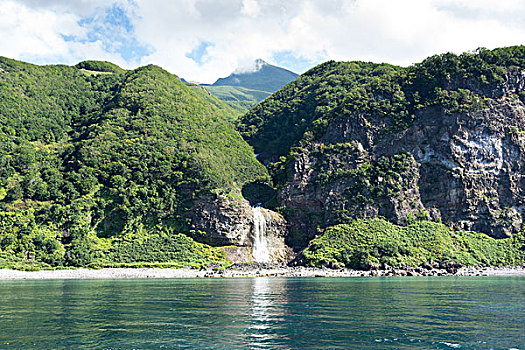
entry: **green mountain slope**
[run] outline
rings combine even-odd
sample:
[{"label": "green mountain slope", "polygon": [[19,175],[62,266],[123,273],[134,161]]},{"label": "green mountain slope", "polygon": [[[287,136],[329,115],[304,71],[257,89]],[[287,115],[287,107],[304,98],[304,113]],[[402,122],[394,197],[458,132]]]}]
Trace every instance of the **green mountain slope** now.
[{"label": "green mountain slope", "polygon": [[325,122],[315,122],[327,115],[341,103],[353,88],[371,81],[377,81],[383,76],[389,76],[403,68],[385,64],[377,64],[361,62],[337,62],[331,61],[320,65],[303,74],[295,81],[287,85],[250,111],[240,121],[239,129],[244,137],[255,149],[263,161],[274,160],[288,153],[292,145],[297,144],[306,130],[319,128]]},{"label": "green mountain slope", "polygon": [[237,108],[226,103],[226,102],[212,94],[207,87],[205,87],[191,83],[185,83],[194,93],[198,95],[207,102],[211,104],[217,108],[222,119],[226,120],[234,124],[238,119],[240,115],[244,113],[244,111]]},{"label": "green mountain slope", "polygon": [[283,68],[271,65],[260,59],[259,59],[254,62],[254,67],[252,71],[242,72],[235,72],[225,78],[219,78],[212,86],[238,86],[261,91],[275,91],[297,78],[297,74]]},{"label": "green mountain slope", "polygon": [[[361,249],[377,261],[392,248],[389,238],[383,250],[373,244],[357,247],[352,243],[354,232],[346,227],[330,228],[342,224],[351,225],[356,220],[382,217],[395,224],[406,225],[416,220],[441,222],[457,234],[451,244],[466,247],[460,240],[471,240],[465,231],[476,231],[498,239],[521,235],[525,215],[523,183],[525,162],[525,79],[525,46],[490,50],[481,49],[474,53],[436,55],[407,68],[360,62],[341,63],[328,62],[312,69],[265,100],[241,118],[239,127],[246,140],[253,146],[261,161],[268,166],[278,191],[278,205],[286,215],[292,229],[287,242],[297,250],[310,246],[310,262],[319,263],[324,257],[315,257],[314,251],[323,252],[327,259],[353,267],[354,249]],[[493,253],[501,258],[482,263],[506,263],[504,253],[506,244],[498,245],[492,241],[473,239],[471,247]],[[398,264],[411,259],[413,252],[430,248],[413,241],[402,247],[407,250],[393,257]],[[395,228],[390,237],[402,239],[411,232]],[[481,261],[477,258],[463,256],[464,261]],[[422,259],[433,259],[432,255],[424,253]],[[329,232],[330,236],[322,238],[323,232]],[[523,244],[516,249],[523,251]],[[333,247],[345,248],[334,251]]]},{"label": "green mountain slope", "polygon": [[212,93],[216,97],[236,110],[240,116],[249,110],[259,102],[263,100],[272,94],[272,92],[255,90],[237,86],[205,86],[204,88]]},{"label": "green mountain slope", "polygon": [[218,98],[242,114],[246,112],[261,101],[290,82],[296,79],[298,75],[286,69],[269,64],[259,59],[254,62],[254,66],[252,70],[245,72],[235,72],[225,78],[221,78],[211,85],[205,85],[205,88]]},{"label": "green mountain slope", "polygon": [[[204,260],[215,256],[175,233],[188,233],[187,213],[195,196],[202,192],[217,191],[227,192],[241,188],[244,183],[267,177],[266,169],[254,158],[252,150],[223,117],[227,107],[215,99],[214,103],[180,82],[178,78],[155,66],[142,67],[133,71],[114,70],[108,72],[106,63],[88,62],[77,67],[59,66],[35,66],[1,57],[0,65],[0,219],[0,252],[19,258],[29,251],[42,261],[55,265],[85,265],[93,261],[118,262],[110,253],[135,236],[154,247],[138,249],[134,246],[123,245],[136,253],[135,260],[149,261],[144,254],[151,249],[162,249],[161,242],[172,240],[166,244],[191,246],[186,260],[179,259],[186,263]],[[191,251],[199,251],[196,256],[191,257]]]}]

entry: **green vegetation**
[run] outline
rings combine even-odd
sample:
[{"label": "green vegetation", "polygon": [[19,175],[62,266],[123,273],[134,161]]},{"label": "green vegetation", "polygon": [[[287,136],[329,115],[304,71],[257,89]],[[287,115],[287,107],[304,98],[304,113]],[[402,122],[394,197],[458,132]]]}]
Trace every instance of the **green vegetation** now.
[{"label": "green vegetation", "polygon": [[[366,204],[373,204],[382,199],[387,199],[399,195],[401,191],[407,189],[407,184],[413,180],[414,176],[415,162],[409,153],[399,153],[393,156],[384,156],[375,161],[362,163],[356,168],[335,167],[333,171],[325,168],[326,164],[321,157],[318,175],[316,179],[318,184],[325,187],[339,179],[344,179],[347,184],[345,190],[338,194],[339,198],[346,203],[346,206],[362,206]],[[336,223],[344,223],[353,220],[352,215],[345,209],[335,211]],[[320,151],[325,153],[328,147]],[[338,144],[337,148],[342,147]]]},{"label": "green vegetation", "polygon": [[[369,199],[393,195],[401,189],[401,175],[409,170],[411,163],[409,153],[399,153],[393,156],[385,156],[381,157],[376,161],[363,163],[357,168],[345,169],[341,167],[334,168],[334,170],[326,169],[327,164],[322,162],[318,165],[319,173],[317,180],[319,184],[324,185],[334,182],[337,178],[351,178],[355,184],[355,188],[356,192],[351,194],[355,197],[365,188],[369,187],[369,193],[374,197]],[[319,152],[325,152],[326,147]]]},{"label": "green vegetation", "polygon": [[[180,82],[178,78],[155,66],[146,66],[133,71],[125,71],[105,62],[82,62],[79,67],[57,66],[37,66],[2,58],[0,64],[0,253],[25,260],[26,251],[36,261],[53,266],[84,266],[97,262],[119,262],[111,251],[129,251],[127,263],[135,258],[147,262],[164,257],[173,262],[186,264],[218,258],[191,240],[185,240],[177,233],[189,233],[187,214],[194,198],[207,191],[228,193],[254,180],[267,181],[267,172],[255,158],[251,149],[225,119],[229,107],[205,93],[198,93]],[[173,252],[187,250],[184,254],[141,255],[141,249],[147,250],[165,243]],[[126,236],[138,232],[145,236],[144,247],[121,244]],[[111,74],[85,74],[85,69],[107,72]],[[189,247],[194,244],[194,254]]]},{"label": "green vegetation", "polygon": [[85,233],[86,227],[74,227],[68,233],[68,237],[63,237],[63,231],[54,226],[46,226],[38,224],[32,211],[13,211],[7,212],[1,211],[0,216],[0,268],[7,268],[25,270],[35,270],[61,268],[65,266],[74,267],[163,267],[200,266],[212,263],[226,265],[228,262],[220,249],[196,242],[191,238],[183,234],[176,234],[166,228],[157,227],[147,231],[144,229],[131,232],[125,232],[120,236],[109,238],[100,238],[93,232]]},{"label": "green vegetation", "polygon": [[129,239],[120,241],[110,249],[109,255],[111,260],[120,263],[147,262],[177,262],[181,264],[196,265],[211,262],[225,262],[224,252],[217,249],[194,241],[188,236],[181,234],[165,234],[163,235],[150,235],[141,240],[135,237]]},{"label": "green vegetation", "polygon": [[190,83],[185,83],[194,93],[200,96],[203,100],[217,108],[217,112],[221,117],[223,119],[228,121],[233,124],[236,122],[242,113],[247,112],[243,108],[239,109],[237,105],[231,104],[227,101],[223,101],[220,97],[214,94],[209,91],[208,87],[206,87]]},{"label": "green vegetation", "polygon": [[254,108],[240,120],[239,128],[246,140],[255,148],[256,152],[265,154],[267,158],[273,161],[288,154],[293,146],[321,139],[331,121],[342,119],[359,121],[376,133],[378,138],[397,130],[403,130],[411,125],[418,111],[424,108],[434,107],[447,113],[461,113],[487,107],[492,99],[502,97],[503,89],[497,89],[507,78],[508,72],[516,68],[525,69],[525,45],[492,50],[480,49],[473,53],[466,53],[458,56],[450,53],[430,57],[419,64],[404,68],[389,65],[359,62],[327,62],[310,70]]},{"label": "green vegetation", "polygon": [[77,68],[82,69],[89,71],[99,72],[114,73],[120,74],[125,72],[125,70],[114,64],[110,62],[104,61],[98,61],[90,60],[88,61],[83,61],[74,66]]},{"label": "green vegetation", "polygon": [[247,112],[258,103],[271,95],[273,91],[263,91],[250,89],[238,86],[204,86],[205,89],[236,111],[238,116],[239,116]]},{"label": "green vegetation", "polygon": [[272,158],[286,155],[293,145],[298,145],[305,132],[314,126],[319,129],[328,124],[324,121],[328,115],[342,103],[352,89],[371,80],[376,80],[383,76],[390,76],[402,68],[385,64],[379,65],[371,63],[357,62],[348,63],[329,61],[314,68],[300,76],[297,80],[287,85],[255,107],[240,120],[239,129],[245,138],[255,149],[256,153],[262,153]]},{"label": "green vegetation", "polygon": [[454,231],[442,224],[428,221],[417,221],[405,227],[394,225],[382,219],[364,219],[327,228],[324,235],[311,241],[307,248],[303,251],[303,255],[307,262],[316,266],[336,265],[359,269],[370,265],[383,263],[392,266],[419,266],[433,262],[440,262],[451,261],[466,265],[479,265],[494,266],[519,264],[525,262],[525,237],[523,233],[511,238],[497,240],[480,233],[458,231]]}]

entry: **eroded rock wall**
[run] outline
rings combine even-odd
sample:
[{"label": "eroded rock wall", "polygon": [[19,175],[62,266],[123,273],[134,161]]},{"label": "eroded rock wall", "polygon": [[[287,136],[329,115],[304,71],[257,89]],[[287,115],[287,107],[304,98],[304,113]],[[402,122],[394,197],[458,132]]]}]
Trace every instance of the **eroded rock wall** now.
[{"label": "eroded rock wall", "polygon": [[[253,253],[254,232],[254,217],[253,210],[248,201],[239,196],[235,199],[229,199],[224,196],[217,196],[210,194],[196,200],[191,217],[191,228],[196,231],[196,239],[215,246],[228,246],[225,250],[229,259],[235,262],[250,262],[254,261]],[[284,243],[288,232],[286,220],[279,214],[268,209],[262,208],[262,212],[266,221],[266,237],[271,263],[286,263],[293,259],[293,251]]]},{"label": "eroded rock wall", "polygon": [[[524,198],[525,140],[525,106],[518,98],[505,96],[502,91],[501,97],[491,101],[489,108],[463,113],[451,113],[443,109],[432,107],[419,110],[412,125],[405,130],[387,133],[381,131],[389,126],[353,115],[343,116],[331,121],[321,141],[311,143],[295,156],[289,167],[290,180],[279,192],[279,204],[289,208],[292,244],[299,247],[321,232],[323,227],[354,218],[385,217],[392,222],[402,224],[413,218],[419,217],[439,220],[458,229],[479,231],[498,238],[506,237],[520,230],[525,212]],[[517,84],[523,84],[520,74],[515,76]]]}]

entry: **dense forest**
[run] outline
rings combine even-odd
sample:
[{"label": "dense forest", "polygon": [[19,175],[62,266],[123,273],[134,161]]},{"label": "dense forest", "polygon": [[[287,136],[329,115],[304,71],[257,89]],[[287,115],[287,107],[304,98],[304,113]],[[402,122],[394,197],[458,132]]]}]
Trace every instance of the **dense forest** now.
[{"label": "dense forest", "polygon": [[223,193],[237,191],[245,182],[266,179],[267,171],[255,158],[252,150],[226,120],[224,112],[228,108],[213,97],[196,92],[180,82],[178,78],[155,66],[148,66],[127,72],[109,62],[84,61],[75,67],[61,66],[36,66],[3,58],[0,62],[0,215],[0,264],[10,266],[30,255],[43,265],[60,266],[108,265],[136,261],[198,263],[224,260],[220,253],[191,239],[186,214],[193,200],[202,193],[212,191]]}]

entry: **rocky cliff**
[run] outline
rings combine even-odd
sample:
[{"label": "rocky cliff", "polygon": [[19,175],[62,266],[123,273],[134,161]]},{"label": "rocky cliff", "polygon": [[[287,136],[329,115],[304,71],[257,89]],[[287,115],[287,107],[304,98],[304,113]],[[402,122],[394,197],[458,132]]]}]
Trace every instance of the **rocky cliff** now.
[{"label": "rocky cliff", "polygon": [[[229,198],[219,195],[207,195],[196,200],[191,220],[196,239],[215,246],[226,246],[225,250],[228,258],[234,262],[252,262],[256,261],[253,254],[256,229],[254,219],[254,208],[238,194],[237,198]],[[268,209],[260,208],[265,222],[265,228],[263,233],[270,263],[285,263],[293,259],[293,251],[284,243],[288,230],[287,223],[281,215]]]},{"label": "rocky cliff", "polygon": [[311,144],[292,160],[289,169],[292,180],[280,189],[280,204],[300,211],[294,212],[292,222],[299,222],[297,231],[310,230],[310,238],[315,227],[334,224],[348,218],[368,218],[382,216],[395,223],[406,223],[408,218],[420,216],[441,220],[448,225],[461,229],[484,232],[496,237],[505,237],[520,230],[524,211],[523,198],[525,147],[525,106],[518,100],[503,98],[487,108],[469,113],[446,113],[437,109],[421,110],[411,127],[382,140],[374,140],[370,143],[359,139],[361,129],[352,130],[353,120],[341,118],[330,125],[321,142]]},{"label": "rocky cliff", "polygon": [[[296,248],[303,247],[326,227],[358,218],[383,217],[394,223],[405,224],[421,218],[440,221],[453,228],[483,232],[497,238],[507,237],[521,230],[524,215],[525,117],[524,93],[525,81],[524,47],[516,47],[491,51],[481,50],[474,54],[433,56],[415,67],[395,69],[373,80],[352,86],[327,109],[320,104],[327,98],[319,95],[309,100],[319,104],[308,107],[318,113],[292,148],[275,150],[266,155],[266,159],[275,159],[286,151],[288,155],[269,165],[279,189],[278,205],[285,206],[291,227],[289,242]],[[264,134],[265,142],[273,144],[264,128],[274,122],[270,119],[261,123],[266,116],[261,114],[258,124],[246,122],[245,130],[251,130],[248,138],[256,147],[260,147],[257,130]],[[269,101],[264,103],[286,106],[297,97],[291,90],[288,95],[281,94],[279,102]],[[301,119],[301,112],[288,110],[287,119]],[[332,66],[329,73],[321,76],[330,86],[334,75]],[[348,69],[348,64],[341,63],[341,69]],[[319,113],[322,106],[327,112]]]}]

